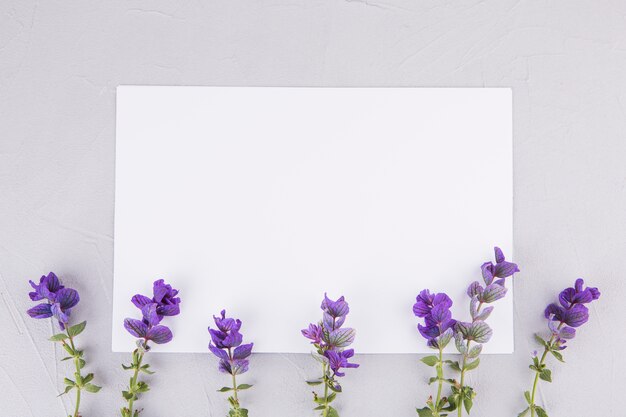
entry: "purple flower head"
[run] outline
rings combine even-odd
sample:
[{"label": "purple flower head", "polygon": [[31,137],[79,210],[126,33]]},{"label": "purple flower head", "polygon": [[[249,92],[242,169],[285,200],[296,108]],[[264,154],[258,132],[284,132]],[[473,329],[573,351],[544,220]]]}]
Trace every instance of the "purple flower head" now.
[{"label": "purple flower head", "polygon": [[60,328],[64,330],[69,321],[71,309],[77,305],[80,299],[78,292],[73,289],[64,287],[60,282],[57,276],[52,271],[46,276],[42,276],[38,285],[32,281],[28,281],[35,291],[29,293],[31,300],[35,301],[46,300],[47,302],[39,304],[27,311],[28,316],[38,319],[45,319],[53,316],[58,320]]},{"label": "purple flower head", "polygon": [[421,335],[428,341],[428,345],[434,348],[445,347],[451,338],[452,332],[447,330],[454,328],[456,321],[452,317],[450,309],[453,303],[449,296],[444,293],[431,294],[429,290],[425,289],[417,297],[413,309],[414,314],[418,317],[424,318],[424,325],[418,323],[418,329]]},{"label": "purple flower head", "polygon": [[354,349],[348,349],[343,351],[329,350],[324,353],[324,355],[328,360],[329,365],[333,372],[335,376],[342,377],[346,374],[340,370],[343,368],[358,368],[359,364],[347,362],[349,358],[353,357],[354,353]]},{"label": "purple flower head", "polygon": [[222,310],[219,317],[213,316],[217,329],[208,328],[211,338],[208,348],[220,360],[219,365],[219,371],[233,375],[243,374],[248,371],[249,364],[248,357],[252,354],[253,343],[247,344],[242,344],[243,340],[243,336],[239,331],[242,324],[240,320],[226,317],[226,311]]},{"label": "purple flower head", "polygon": [[164,280],[160,279],[154,282],[153,287],[154,296],[152,298],[139,294],[135,294],[130,301],[141,310],[142,316],[141,320],[126,318],[124,321],[124,326],[129,333],[135,337],[144,340],[139,342],[144,349],[149,349],[148,342],[151,341],[157,344],[164,344],[170,342],[173,337],[171,330],[166,326],[160,324],[164,316],[171,316],[179,314],[179,310],[180,298],[176,297],[178,290],[174,289],[169,285],[165,284]]},{"label": "purple flower head", "polygon": [[31,300],[36,301],[46,299],[51,301],[54,300],[55,295],[57,291],[64,288],[57,276],[53,272],[49,272],[48,276],[42,276],[40,279],[39,284],[35,284],[32,280],[29,280],[30,285],[32,286],[35,291],[29,293]]},{"label": "purple flower head", "polygon": [[314,324],[309,324],[309,325],[308,329],[305,329],[301,330],[302,334],[307,338],[311,340],[313,344],[320,344],[322,340],[322,327]]},{"label": "purple flower head", "polygon": [[345,317],[349,312],[349,308],[348,304],[342,295],[338,300],[334,301],[328,298],[326,293],[321,305],[321,309],[331,317],[334,318]]},{"label": "purple flower head", "polygon": [[575,337],[576,332],[575,328],[580,327],[588,321],[589,317],[589,309],[584,305],[600,298],[600,293],[597,288],[591,287],[584,288],[584,280],[579,278],[575,282],[574,287],[570,287],[563,290],[559,295],[559,304],[553,303],[547,306],[544,312],[544,316],[548,321],[549,328],[553,337],[555,338],[561,349],[564,349],[566,341]]},{"label": "purple flower head", "polygon": [[486,285],[492,284],[495,278],[501,278],[495,282],[503,287],[504,284],[504,279],[511,276],[515,273],[520,271],[517,264],[506,261],[503,253],[501,249],[497,247],[494,247],[496,264],[495,265],[491,262],[486,262],[481,267],[483,278]]},{"label": "purple flower head", "polygon": [[165,316],[174,316],[180,314],[180,298],[177,296],[179,291],[172,288],[172,286],[165,283],[163,279],[158,279],[153,284],[153,297],[151,298],[144,295],[138,294],[132,297],[132,302],[137,308],[142,309],[145,305],[154,303],[157,307],[156,311],[158,316],[162,319]]}]

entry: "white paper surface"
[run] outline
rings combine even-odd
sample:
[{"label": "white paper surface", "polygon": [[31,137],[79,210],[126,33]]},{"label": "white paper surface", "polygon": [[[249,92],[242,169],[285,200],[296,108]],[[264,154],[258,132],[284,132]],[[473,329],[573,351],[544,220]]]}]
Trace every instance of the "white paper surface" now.
[{"label": "white paper surface", "polygon": [[[469,320],[469,301],[464,291],[472,280],[481,280],[480,264],[493,258],[493,245],[500,245],[510,260],[512,256],[512,114],[510,89],[156,87],[124,86],[118,88],[117,115],[114,297],[112,346],[114,351],[134,350],[134,340],[122,327],[124,317],[141,317],[129,300],[135,292],[150,295],[154,279],[163,278],[181,291],[181,315],[163,319],[173,330],[174,340],[154,351],[183,352],[207,352],[212,315],[226,307],[228,315],[242,319],[244,339],[255,342],[255,352],[311,352],[299,330],[322,318],[319,306],[326,290],[332,299],[345,294],[351,310],[345,325],[358,329],[354,347],[358,353],[412,353],[429,351],[415,328],[419,321],[411,311],[419,290],[447,291],[453,298],[455,318]],[[509,353],[513,351],[512,289],[505,299],[498,301],[489,322],[495,332],[485,349],[485,353]]]}]

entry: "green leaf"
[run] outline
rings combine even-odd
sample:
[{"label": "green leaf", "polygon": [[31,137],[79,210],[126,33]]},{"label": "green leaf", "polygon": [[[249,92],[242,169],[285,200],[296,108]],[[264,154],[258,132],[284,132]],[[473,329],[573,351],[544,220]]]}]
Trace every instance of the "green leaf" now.
[{"label": "green leaf", "polygon": [[339,417],[339,415],[337,411],[332,407],[329,407],[328,410],[327,417]]},{"label": "green leaf", "polygon": [[422,362],[428,366],[435,366],[439,361],[438,357],[434,355],[430,355],[432,356],[427,356],[422,358],[421,361]]},{"label": "green leaf", "polygon": [[544,409],[538,406],[535,406],[535,410],[538,416],[539,417],[548,417],[548,416]]},{"label": "green leaf", "polygon": [[82,379],[83,384],[86,384],[93,380],[94,376],[94,374],[93,373],[89,373],[84,377]]},{"label": "green leaf", "polygon": [[254,385],[246,384],[241,384],[237,386],[237,389],[240,390],[246,390],[252,387]]},{"label": "green leaf", "polygon": [[97,393],[101,388],[102,387],[92,384],[88,383],[84,385],[85,390],[91,393]]},{"label": "green leaf", "polygon": [[525,410],[520,413],[519,413],[517,417],[524,417],[530,410],[531,409],[527,407]]},{"label": "green leaf", "polygon": [[524,394],[526,400],[529,405],[531,404],[531,396],[529,391],[525,391]]},{"label": "green leaf", "polygon": [[322,381],[318,380],[316,381],[306,381],[307,384],[311,386],[316,386],[322,384]]},{"label": "green leaf", "polygon": [[217,391],[220,392],[226,392],[231,391],[234,389],[230,387],[222,387],[222,388]]},{"label": "green leaf", "polygon": [[467,371],[477,368],[480,362],[480,357],[472,362],[466,363],[464,369]]},{"label": "green leaf", "polygon": [[419,417],[434,417],[434,416],[431,409],[427,407],[423,407],[425,408],[417,409],[416,408],[417,414],[418,412]]},{"label": "green leaf", "polygon": [[468,414],[469,414],[471,409],[473,405],[472,399],[468,397],[465,397],[463,401],[464,407]]},{"label": "green leaf", "polygon": [[552,355],[558,360],[561,362],[565,362],[561,353],[557,351],[553,350],[551,350]]},{"label": "green leaf", "polygon": [[63,341],[69,337],[66,334],[60,333],[49,338],[49,340],[54,342]]},{"label": "green leaf", "polygon": [[547,342],[538,334],[534,334],[535,340],[541,345],[545,347],[547,347]]},{"label": "green leaf", "polygon": [[79,335],[85,329],[86,325],[86,321],[84,321],[80,323],[75,325],[68,328],[68,331],[69,335],[73,337]]},{"label": "green leaf", "polygon": [[452,369],[459,372],[461,371],[461,369],[458,361],[449,361],[449,363],[448,363],[451,369]]},{"label": "green leaf", "polygon": [[85,368],[83,367],[86,365],[86,361],[83,359],[79,359],[78,364],[79,362],[79,369]]},{"label": "green leaf", "polygon": [[64,378],[64,381],[65,385],[72,386],[76,385],[74,381],[70,379],[66,378]]},{"label": "green leaf", "polygon": [[59,397],[63,395],[66,394],[72,390],[75,386],[73,385],[69,385],[65,387],[64,392],[63,392],[56,397]]},{"label": "green leaf", "polygon": [[548,369],[543,369],[539,374],[539,378],[543,380],[548,382],[552,382],[551,373],[552,372]]}]

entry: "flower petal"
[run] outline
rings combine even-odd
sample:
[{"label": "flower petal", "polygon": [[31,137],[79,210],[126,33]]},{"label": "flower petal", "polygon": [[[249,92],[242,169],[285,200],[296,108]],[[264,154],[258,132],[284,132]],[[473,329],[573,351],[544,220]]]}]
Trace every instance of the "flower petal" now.
[{"label": "flower petal", "polygon": [[55,301],[60,304],[60,308],[63,310],[69,309],[77,305],[80,299],[77,291],[73,289],[69,288],[61,288],[56,294]]},{"label": "flower petal", "polygon": [[209,343],[209,349],[214,355],[223,360],[229,360],[229,358],[228,353],[224,350],[218,348],[211,343]]},{"label": "flower petal", "polygon": [[162,325],[158,325],[149,329],[146,335],[146,340],[151,340],[158,344],[162,344],[167,343],[172,340],[173,336],[172,331],[167,327]]},{"label": "flower petal", "polygon": [[35,306],[28,310],[27,309],[27,313],[30,317],[38,319],[42,319],[52,317],[51,305],[47,303],[43,303]]},{"label": "flower petal", "polygon": [[133,296],[131,300],[132,302],[137,308],[142,309],[145,305],[153,303],[154,301],[150,298],[146,296],[139,294],[137,294]]},{"label": "flower petal", "polygon": [[233,358],[236,359],[244,359],[250,356],[252,351],[253,346],[253,342],[249,344],[245,344],[241,345],[234,350],[233,354]]},{"label": "flower petal", "polygon": [[140,338],[144,338],[148,332],[148,328],[147,324],[140,320],[128,318],[124,319],[124,327],[129,333],[135,337]]}]

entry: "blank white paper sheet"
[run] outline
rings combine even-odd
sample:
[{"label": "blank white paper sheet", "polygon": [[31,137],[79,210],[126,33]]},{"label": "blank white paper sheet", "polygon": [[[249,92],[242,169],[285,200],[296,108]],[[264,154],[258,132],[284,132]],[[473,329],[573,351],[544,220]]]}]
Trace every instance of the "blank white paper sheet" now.
[{"label": "blank white paper sheet", "polygon": [[[481,280],[480,265],[493,259],[493,247],[498,244],[512,260],[512,103],[511,89],[192,87],[120,86],[117,91],[117,115],[114,286],[112,350],[129,352],[135,348],[134,339],[123,329],[123,318],[142,316],[129,300],[136,293],[151,295],[153,281],[162,277],[181,292],[181,314],[163,321],[174,333],[173,342],[153,349],[162,352],[207,352],[212,316],[223,310],[243,321],[244,340],[255,342],[255,352],[311,352],[311,346],[299,331],[321,318],[320,303],[326,291],[332,300],[344,294],[351,308],[345,325],[358,329],[354,347],[357,353],[421,353],[430,351],[416,329],[419,320],[411,311],[417,294],[425,288],[452,295],[455,319],[469,320],[469,300],[464,291],[473,280]],[[489,323],[495,331],[484,352],[509,353],[513,351],[513,297],[510,280],[508,297],[497,302]]]}]

